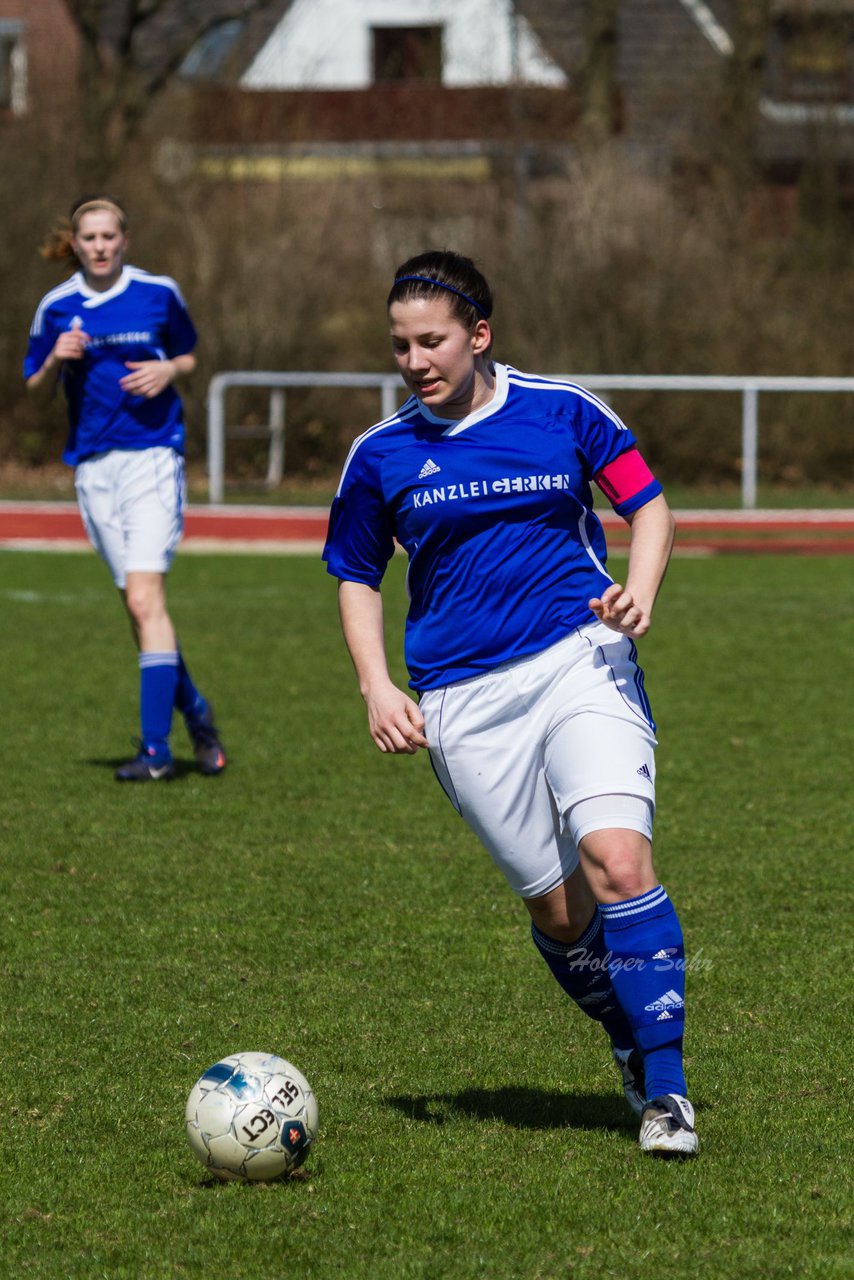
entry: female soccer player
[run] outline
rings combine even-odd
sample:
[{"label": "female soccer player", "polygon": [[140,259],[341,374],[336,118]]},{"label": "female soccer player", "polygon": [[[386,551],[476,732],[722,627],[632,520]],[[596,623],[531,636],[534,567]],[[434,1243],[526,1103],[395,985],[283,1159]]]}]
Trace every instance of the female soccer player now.
[{"label": "female soccer player", "polygon": [[75,262],[79,270],[40,301],[32,326],[23,370],[28,390],[38,403],[46,405],[61,382],[67,400],[70,428],[63,459],[74,467],[79,509],[91,543],[107,563],[128,612],[139,655],[141,738],[138,755],[116,771],[118,781],[168,780],[175,775],[169,740],[174,705],[183,714],[200,769],[207,774],[219,774],[227,763],[210,705],[196,688],[184,662],[166,605],[165,578],[182,532],[185,496],[183,414],[173,383],[194,370],[196,333],[177,284],[169,277],[153,275],[124,263],[128,242],[126,211],[115,198],[102,196],[78,201],[72,208],[69,222],[54,229],[42,250],[45,259]]},{"label": "female soccer player", "polygon": [[[641,1118],[640,1147],[648,1152],[693,1155],[698,1144],[683,1072],[684,952],[678,917],[652,866],[655,730],[633,641],[646,634],[672,546],[674,523],[664,497],[627,428],[607,406],[579,386],[526,374],[492,360],[492,290],[469,258],[431,251],[399,266],[387,301],[394,358],[411,395],[399,411],[365,432],[351,447],[331,513],[324,559],[339,583],[340,620],[367,707],[370,734],[381,751],[412,754],[425,747],[449,800],[481,840],[531,915],[533,940],[564,991],[608,1034],[628,1102]],[[386,662],[380,584],[397,539],[409,555],[406,659],[418,703],[391,682]],[[630,555],[625,587],[608,576],[603,529],[592,509],[592,480],[631,527]]]}]

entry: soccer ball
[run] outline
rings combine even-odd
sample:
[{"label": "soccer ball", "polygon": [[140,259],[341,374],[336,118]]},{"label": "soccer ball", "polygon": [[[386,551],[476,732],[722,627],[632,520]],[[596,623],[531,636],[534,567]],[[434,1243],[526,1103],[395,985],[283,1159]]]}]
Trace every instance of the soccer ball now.
[{"label": "soccer ball", "polygon": [[318,1124],[318,1105],[312,1088],[298,1069],[278,1055],[244,1051],[225,1058],[208,1069],[195,1084],[186,1103],[185,1118],[188,1141],[195,1155],[216,1177],[225,1180],[262,1181],[275,1179],[301,1165],[316,1135]]}]

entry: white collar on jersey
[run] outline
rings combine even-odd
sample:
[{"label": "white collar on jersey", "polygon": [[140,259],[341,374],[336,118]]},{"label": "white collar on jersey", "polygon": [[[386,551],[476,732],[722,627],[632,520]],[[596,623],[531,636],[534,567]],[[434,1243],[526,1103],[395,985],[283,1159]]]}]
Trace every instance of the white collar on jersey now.
[{"label": "white collar on jersey", "polygon": [[441,434],[447,437],[459,434],[502,408],[507,398],[509,384],[507,366],[493,361],[495,384],[493,395],[488,402],[462,419],[449,421],[448,417],[441,417],[422,404],[419,404],[419,412],[432,423],[447,427]]},{"label": "white collar on jersey", "polygon": [[133,277],[129,268],[124,266],[119,277],[113,286],[108,290],[101,292],[91,289],[86,282],[82,271],[77,272],[74,279],[79,291],[86,299],[83,305],[88,308],[94,308],[117,297],[127,289],[132,281]]}]

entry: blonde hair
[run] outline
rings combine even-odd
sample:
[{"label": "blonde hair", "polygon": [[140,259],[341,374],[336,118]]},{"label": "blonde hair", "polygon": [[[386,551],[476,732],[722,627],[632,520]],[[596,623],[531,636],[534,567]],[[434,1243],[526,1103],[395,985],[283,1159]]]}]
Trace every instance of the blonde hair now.
[{"label": "blonde hair", "polygon": [[118,200],[111,196],[86,197],[77,200],[72,207],[69,216],[58,219],[45,238],[40,248],[40,254],[46,261],[60,261],[76,258],[72,242],[83,216],[88,213],[100,210],[107,211],[115,215],[123,233],[126,233],[128,220],[126,211]]}]

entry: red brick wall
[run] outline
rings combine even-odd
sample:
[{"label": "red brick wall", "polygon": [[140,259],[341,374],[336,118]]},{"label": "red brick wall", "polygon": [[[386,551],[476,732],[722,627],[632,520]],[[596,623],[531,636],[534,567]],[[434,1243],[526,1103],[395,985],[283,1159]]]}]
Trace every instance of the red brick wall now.
[{"label": "red brick wall", "polygon": [[[78,37],[63,0],[0,0],[0,19],[21,20],[24,24],[24,39],[27,56],[27,115],[50,119],[55,130],[62,130],[64,113],[73,110],[76,90]],[[2,112],[0,119],[9,120],[10,112]]]},{"label": "red brick wall", "polygon": [[571,136],[577,117],[576,96],[569,90],[529,88],[516,91],[499,88],[445,88],[430,86],[381,86],[367,90],[255,92],[217,87],[199,88],[195,95],[194,141],[235,145],[334,142],[451,142],[475,139],[486,141],[517,139],[535,142],[565,141]]}]

